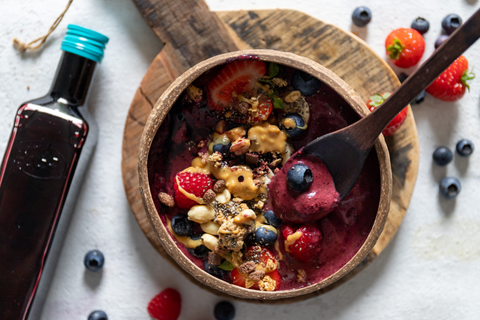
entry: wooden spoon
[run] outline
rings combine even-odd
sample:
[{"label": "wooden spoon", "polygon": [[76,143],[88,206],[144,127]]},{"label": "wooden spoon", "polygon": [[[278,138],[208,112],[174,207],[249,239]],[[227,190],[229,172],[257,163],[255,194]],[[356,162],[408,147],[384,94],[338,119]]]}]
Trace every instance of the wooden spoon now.
[{"label": "wooden spoon", "polygon": [[381,106],[367,116],[349,126],[318,138],[307,144],[302,151],[307,155],[313,155],[321,158],[329,170],[335,184],[336,189],[342,199],[350,192],[358,178],[368,154],[381,132],[395,116],[442,73],[446,69],[469,47],[480,37],[480,8],[464,25],[459,28],[434,52],[430,58],[426,61],[398,88],[393,93]]}]

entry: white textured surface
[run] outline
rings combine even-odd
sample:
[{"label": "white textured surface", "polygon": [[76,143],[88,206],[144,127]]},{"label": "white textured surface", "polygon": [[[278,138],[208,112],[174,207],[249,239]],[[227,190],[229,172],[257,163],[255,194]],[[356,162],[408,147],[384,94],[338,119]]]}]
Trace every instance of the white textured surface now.
[{"label": "white textured surface", "polygon": [[[222,298],[199,289],[186,279],[159,256],[142,234],[131,213],[124,194],[120,165],[123,126],[130,102],[142,77],[161,46],[130,0],[91,0],[75,1],[62,23],[39,52],[20,54],[11,47],[13,36],[26,40],[34,39],[48,29],[68,1],[0,0],[0,155],[4,152],[16,110],[21,102],[44,95],[49,88],[60,54],[60,44],[68,23],[80,24],[108,35],[111,39],[106,50],[106,56],[98,71],[89,101],[90,109],[101,129],[97,146],[83,186],[42,318],[84,320],[93,309],[104,309],[111,319],[149,319],[145,306],[155,294],[170,285],[181,292],[184,303],[180,319],[213,319],[213,305]],[[396,237],[378,259],[361,274],[332,292],[300,303],[275,306],[234,302],[237,313],[235,319],[315,319],[478,319],[480,311],[480,218],[477,201],[480,189],[479,149],[468,159],[456,158],[446,169],[432,165],[431,154],[436,146],[446,145],[453,149],[459,138],[469,138],[480,147],[480,77],[473,81],[471,92],[457,103],[444,103],[428,96],[422,104],[414,107],[421,145],[420,172],[412,201],[405,220]],[[440,32],[441,19],[449,13],[458,13],[465,19],[480,7],[478,0],[400,0],[401,6],[391,1],[366,0],[362,3],[373,10],[373,21],[360,34],[375,51],[384,57],[384,39],[393,28],[406,27],[420,14],[430,21],[431,29],[425,36],[427,50],[424,59],[433,51],[433,44]],[[282,8],[296,9],[347,30],[351,29],[350,14],[359,3],[352,0],[322,1],[303,1],[207,0],[211,10]],[[463,189],[456,201],[445,201],[438,196],[438,182],[445,174],[460,177]],[[96,274],[85,271],[83,264],[84,253],[96,247],[107,256],[103,272]],[[480,42],[465,54],[478,73],[480,66]]]}]

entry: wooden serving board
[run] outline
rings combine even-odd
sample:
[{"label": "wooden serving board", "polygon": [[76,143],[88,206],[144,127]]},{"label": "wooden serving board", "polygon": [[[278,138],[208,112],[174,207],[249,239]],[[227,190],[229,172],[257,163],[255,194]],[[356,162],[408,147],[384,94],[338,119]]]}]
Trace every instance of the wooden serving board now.
[{"label": "wooden serving board", "polygon": [[[272,49],[292,52],[309,58],[329,68],[342,78],[366,101],[371,94],[392,91],[400,84],[396,76],[384,60],[375,54],[361,39],[350,33],[320,21],[301,12],[290,10],[256,10],[252,11],[217,12],[216,16],[223,22],[235,46],[241,49]],[[138,161],[138,144],[147,119],[156,101],[175,78],[181,68],[171,64],[171,53],[164,49],[154,60],[145,75],[131,104],[125,124],[122,155],[122,172],[126,195],[134,215],[140,227],[150,242],[161,255],[196,284],[201,285],[197,281],[177,265],[174,260],[167,255],[154,232],[147,217],[141,200],[137,167]],[[363,263],[346,276],[332,285],[314,293],[290,301],[300,300],[329,291],[356,275],[375,259],[385,248],[394,236],[401,224],[408,208],[416,180],[419,163],[419,145],[413,113],[409,105],[408,117],[400,129],[391,137],[387,138],[392,163],[393,183],[393,192],[389,215],[384,230],[375,246]],[[200,285],[206,289],[218,295],[214,289]],[[273,301],[268,303],[281,303],[286,301]],[[138,8],[145,16],[144,8]],[[151,27],[155,30],[155,26],[150,23]]]}]

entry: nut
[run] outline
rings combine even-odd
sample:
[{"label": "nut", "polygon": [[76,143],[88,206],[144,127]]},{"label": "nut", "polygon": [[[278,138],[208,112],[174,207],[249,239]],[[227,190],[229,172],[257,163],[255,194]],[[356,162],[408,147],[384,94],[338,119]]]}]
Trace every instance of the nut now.
[{"label": "nut", "polygon": [[281,78],[273,78],[272,81],[272,83],[278,87],[283,87],[288,85],[287,81]]},{"label": "nut", "polygon": [[188,212],[188,219],[198,223],[203,223],[211,221],[214,218],[215,214],[215,210],[212,208],[208,206],[204,205],[196,205],[192,207],[191,207],[189,211]]},{"label": "nut", "polygon": [[219,203],[221,204],[225,204],[230,201],[231,197],[231,195],[228,189],[224,189],[223,192],[217,195],[216,196],[215,200]]},{"label": "nut", "polygon": [[246,133],[247,133],[245,128],[243,127],[236,127],[226,132],[226,136],[228,137],[230,141],[234,141],[238,139],[239,138],[245,137]]},{"label": "nut", "polygon": [[249,139],[241,138],[239,138],[233,142],[230,148],[230,152],[234,153],[236,155],[241,155],[247,152],[251,145],[251,143]]},{"label": "nut", "polygon": [[207,233],[206,233],[202,235],[203,244],[209,249],[212,251],[214,251],[216,246],[218,245],[218,238],[214,236]]},{"label": "nut", "polygon": [[166,193],[162,192],[161,191],[158,195],[158,197],[161,203],[166,206],[169,207],[174,207],[175,205],[175,203],[173,197]]},{"label": "nut", "polygon": [[224,180],[217,180],[213,187],[213,191],[217,193],[220,193],[224,191],[226,187],[226,184]]},{"label": "nut", "polygon": [[216,197],[216,193],[212,190],[210,189],[206,191],[202,198],[205,204],[209,205],[210,204],[214,201]]},{"label": "nut", "polygon": [[292,103],[296,101],[300,98],[301,95],[300,91],[296,90],[294,91],[292,91],[285,96],[284,98],[285,102],[290,103]]},{"label": "nut", "polygon": [[305,282],[306,280],[306,271],[302,269],[298,269],[297,272],[297,282]]},{"label": "nut", "polygon": [[218,122],[215,128],[215,131],[220,134],[223,134],[225,132],[226,126],[226,121],[224,120],[222,120]]},{"label": "nut", "polygon": [[218,230],[220,227],[221,226],[212,221],[207,222],[203,223],[200,225],[203,232],[213,235],[218,235]]},{"label": "nut", "polygon": [[234,221],[237,224],[249,224],[252,219],[253,221],[256,217],[256,215],[254,211],[250,209],[247,209],[242,211],[237,215],[235,216]]},{"label": "nut", "polygon": [[261,291],[271,291],[275,290],[276,285],[276,281],[271,278],[270,276],[266,275],[263,279],[258,282],[259,287]]},{"label": "nut", "polygon": [[271,168],[272,167],[276,167],[282,163],[283,159],[282,158],[278,158],[276,159],[270,163]]}]

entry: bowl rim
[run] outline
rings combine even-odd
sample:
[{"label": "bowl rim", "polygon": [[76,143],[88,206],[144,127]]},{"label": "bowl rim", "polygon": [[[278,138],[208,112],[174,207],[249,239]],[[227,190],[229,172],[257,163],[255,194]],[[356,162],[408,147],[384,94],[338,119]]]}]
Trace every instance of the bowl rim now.
[{"label": "bowl rim", "polygon": [[377,213],[371,230],[364,243],[351,259],[342,267],[333,274],[319,282],[297,289],[277,291],[262,291],[243,288],[214,277],[198,267],[180,250],[165,227],[156,208],[151,195],[147,165],[151,145],[156,134],[166,116],[183,91],[196,79],[204,73],[216,66],[237,60],[258,60],[283,64],[310,74],[325,83],[338,93],[352,109],[362,116],[367,116],[370,112],[361,97],[343,80],[332,71],[312,60],[292,53],[263,49],[253,49],[232,52],[215,56],[199,63],[188,70],[175,80],[164,92],[157,101],[148,118],[139,145],[139,160],[138,164],[139,178],[139,187],[143,204],[153,229],[166,251],[181,267],[198,281],[214,289],[226,294],[245,299],[272,300],[293,298],[314,292],[332,284],[350,272],[365,259],[375,244],[383,229],[388,215],[392,191],[392,177],[389,153],[384,137],[380,135],[375,144],[379,164],[380,176],[380,196]]}]

